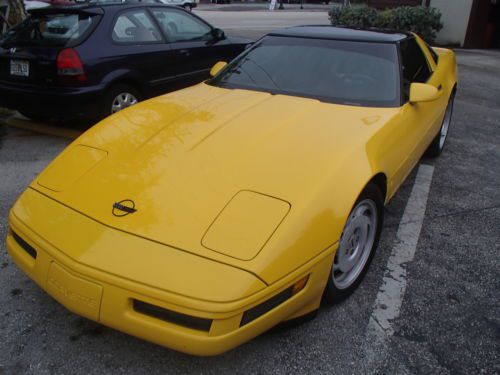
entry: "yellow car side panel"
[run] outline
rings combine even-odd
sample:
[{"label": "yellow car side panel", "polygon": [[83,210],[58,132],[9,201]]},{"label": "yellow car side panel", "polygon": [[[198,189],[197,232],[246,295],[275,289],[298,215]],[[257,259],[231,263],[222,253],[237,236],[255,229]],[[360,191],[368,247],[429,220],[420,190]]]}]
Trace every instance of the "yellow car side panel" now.
[{"label": "yellow car side panel", "polygon": [[[37,250],[37,259],[30,257],[9,233],[6,245],[15,262],[36,282],[70,310],[123,331],[178,350],[201,355],[218,354],[248,340],[281,321],[301,315],[317,308],[327,281],[339,239],[349,212],[365,185],[375,177],[386,182],[386,202],[392,197],[438,132],[448,101],[457,81],[455,56],[450,50],[435,49],[439,56],[438,64],[429,63],[434,72],[428,83],[441,88],[442,95],[434,102],[405,104],[398,108],[375,108],[331,104],[303,98],[213,87],[206,83],[146,101],[109,117],[75,140],[26,190],[11,210],[9,220],[12,230]],[[133,298],[180,313],[213,320],[209,332],[197,331],[144,315],[132,309]],[[294,284],[307,275],[309,279],[304,289],[282,304],[247,325],[239,326],[244,313]],[[113,204],[126,199],[134,200],[137,212],[120,217],[114,215]]]}]

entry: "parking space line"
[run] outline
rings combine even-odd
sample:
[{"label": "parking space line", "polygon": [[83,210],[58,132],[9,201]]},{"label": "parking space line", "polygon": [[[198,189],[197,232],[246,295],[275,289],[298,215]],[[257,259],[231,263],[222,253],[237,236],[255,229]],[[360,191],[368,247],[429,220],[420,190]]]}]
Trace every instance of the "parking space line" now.
[{"label": "parking space line", "polygon": [[75,139],[82,134],[82,131],[74,130],[76,129],[63,128],[46,125],[45,124],[26,119],[19,115],[14,115],[7,119],[5,122],[8,126],[30,131],[43,134],[50,135],[72,139]]},{"label": "parking space line", "polygon": [[393,322],[399,315],[407,284],[407,278],[406,265],[414,259],[415,254],[425,214],[427,202],[433,175],[434,167],[422,164],[419,168],[411,193],[397,231],[395,244],[387,264],[387,269],[373,307],[367,328],[365,354],[365,365],[368,371],[378,361],[385,348],[387,339],[394,334]]}]

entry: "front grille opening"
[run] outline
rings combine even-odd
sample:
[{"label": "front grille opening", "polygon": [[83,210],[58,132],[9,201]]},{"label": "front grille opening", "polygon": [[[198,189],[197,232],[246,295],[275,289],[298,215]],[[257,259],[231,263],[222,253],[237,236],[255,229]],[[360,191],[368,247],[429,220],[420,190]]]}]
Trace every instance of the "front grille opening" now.
[{"label": "front grille opening", "polygon": [[240,327],[245,325],[251,322],[283,303],[294,295],[294,285],[293,287],[288,288],[264,302],[244,312],[242,319],[240,323]]},{"label": "front grille opening", "polygon": [[27,253],[34,259],[36,259],[37,255],[37,251],[24,240],[18,235],[13,231],[11,230],[12,235],[14,239],[23,250]]},{"label": "front grille opening", "polygon": [[133,307],[136,312],[146,315],[171,323],[181,326],[197,330],[209,332],[213,320],[203,318],[195,317],[173,311],[138,300],[133,299]]}]

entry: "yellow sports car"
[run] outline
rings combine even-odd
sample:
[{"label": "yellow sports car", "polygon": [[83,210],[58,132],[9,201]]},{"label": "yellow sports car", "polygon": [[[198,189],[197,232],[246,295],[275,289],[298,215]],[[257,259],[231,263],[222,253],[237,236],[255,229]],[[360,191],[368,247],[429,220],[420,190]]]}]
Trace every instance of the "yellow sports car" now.
[{"label": "yellow sports car", "polygon": [[181,351],[199,355],[214,355],[235,347],[281,322],[316,311],[321,301],[336,302],[343,300],[359,285],[374,255],[382,225],[384,207],[427,149],[433,157],[442,151],[450,123],[457,81],[455,56],[451,50],[429,47],[415,34],[316,26],[290,28],[267,35],[230,63],[217,63],[212,70],[212,79],[189,88],[140,103],[107,118],[78,138],[34,180],[11,209],[7,248],[17,265],[51,296],[73,312],[132,335]]}]

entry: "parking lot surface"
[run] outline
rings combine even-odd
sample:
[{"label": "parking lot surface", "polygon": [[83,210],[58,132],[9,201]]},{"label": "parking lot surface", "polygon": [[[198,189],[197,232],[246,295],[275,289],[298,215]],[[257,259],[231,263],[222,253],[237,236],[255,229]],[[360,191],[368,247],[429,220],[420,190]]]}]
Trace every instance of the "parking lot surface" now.
[{"label": "parking lot surface", "polygon": [[[316,319],[298,326],[275,329],[240,347],[218,357],[200,358],[178,353],[137,339],[76,316],[66,310],[30,281],[7,256],[3,239],[6,235],[8,210],[25,187],[70,141],[66,138],[0,125],[0,312],[0,374],[89,374],[116,373],[151,374],[180,373],[206,374],[241,373],[417,374],[495,374],[500,372],[500,100],[500,51],[457,51],[460,78],[453,122],[446,149],[437,160],[424,159],[386,209],[386,219],[382,239],[372,265],[363,283],[351,298],[340,305],[321,308]],[[404,276],[397,285],[404,285],[403,293],[387,305],[380,304],[380,297],[393,295],[384,286],[391,274],[387,264],[398,258],[400,249],[409,247],[414,253],[410,260],[403,262]],[[237,21],[229,33],[257,37],[272,28],[256,25],[237,30]],[[234,22],[215,12],[204,12],[203,16],[217,26]],[[372,319],[387,318],[390,330],[376,333],[370,330]]]},{"label": "parking lot surface", "polygon": [[329,23],[327,12],[310,11],[306,10],[298,12],[290,12],[276,11],[272,12],[258,11],[207,11],[202,9],[192,11],[206,20],[214,26],[222,29],[230,36],[236,36],[257,39],[264,35],[270,31],[286,27],[305,25],[323,25]]}]

